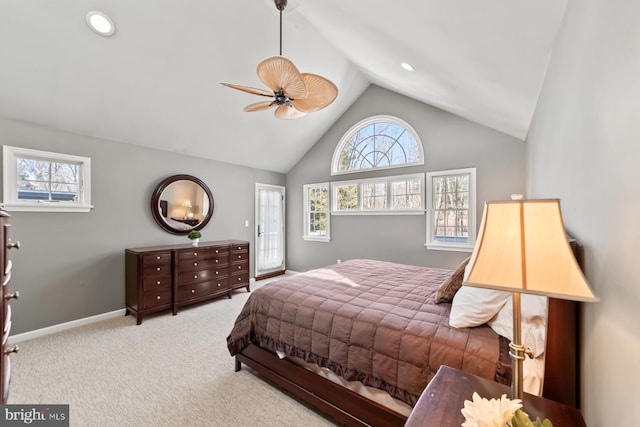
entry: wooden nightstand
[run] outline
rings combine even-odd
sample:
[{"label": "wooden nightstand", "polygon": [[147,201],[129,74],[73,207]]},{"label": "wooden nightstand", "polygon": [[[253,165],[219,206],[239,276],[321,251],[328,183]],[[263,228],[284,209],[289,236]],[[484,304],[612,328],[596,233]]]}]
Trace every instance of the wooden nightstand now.
[{"label": "wooden nightstand", "polygon": [[[459,427],[465,420],[460,411],[464,406],[464,400],[471,400],[474,391],[484,398],[500,398],[501,394],[511,395],[510,387],[457,370],[446,366],[442,366],[423,392],[406,422],[404,427]],[[582,414],[578,409],[550,400],[525,393],[524,400],[524,411],[533,419],[540,416],[540,419],[549,418],[554,427],[586,427]]]}]

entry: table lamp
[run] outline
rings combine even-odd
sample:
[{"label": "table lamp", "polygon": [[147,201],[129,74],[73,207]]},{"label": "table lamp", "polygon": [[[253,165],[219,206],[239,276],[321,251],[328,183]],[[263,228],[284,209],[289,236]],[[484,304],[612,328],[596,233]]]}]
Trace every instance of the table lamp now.
[{"label": "table lamp", "polygon": [[525,355],[525,349],[521,342],[521,319],[520,294],[525,293],[563,299],[588,302],[597,300],[586,281],[570,247],[561,216],[560,203],[558,199],[547,200],[518,200],[491,202],[486,203],[477,241],[468,266],[469,274],[464,285],[512,292],[513,308],[513,339],[510,345],[510,356],[512,360],[512,399],[523,399],[523,362]]},{"label": "table lamp", "polygon": [[183,219],[187,219],[188,217],[189,209],[193,208],[189,199],[187,199],[183,201],[182,205],[185,209],[185,213]]}]

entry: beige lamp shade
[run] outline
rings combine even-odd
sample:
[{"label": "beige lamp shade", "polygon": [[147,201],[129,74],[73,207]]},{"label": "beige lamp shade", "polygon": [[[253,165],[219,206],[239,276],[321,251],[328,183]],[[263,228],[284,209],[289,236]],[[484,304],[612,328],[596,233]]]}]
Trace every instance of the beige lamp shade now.
[{"label": "beige lamp shade", "polygon": [[469,275],[465,281],[466,285],[580,301],[597,301],[585,279],[569,245],[562,220],[559,199],[548,200],[516,200],[486,203],[476,245],[469,264]]},{"label": "beige lamp shade", "polygon": [[192,207],[191,203],[189,199],[187,199],[183,201],[182,206],[186,208],[192,208]]}]

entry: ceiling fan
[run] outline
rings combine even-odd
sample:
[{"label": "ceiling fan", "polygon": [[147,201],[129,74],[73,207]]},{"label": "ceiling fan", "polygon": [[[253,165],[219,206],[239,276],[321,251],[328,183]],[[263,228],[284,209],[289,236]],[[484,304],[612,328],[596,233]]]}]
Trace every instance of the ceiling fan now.
[{"label": "ceiling fan", "polygon": [[330,81],[318,75],[309,73],[300,73],[291,61],[282,56],[282,12],[287,4],[287,0],[274,0],[276,7],[280,13],[280,55],[266,58],[257,65],[256,71],[260,80],[272,90],[256,88],[234,84],[221,82],[222,85],[256,95],[272,98],[268,101],[263,101],[251,104],[243,109],[247,112],[261,111],[271,108],[275,108],[274,116],[281,119],[294,119],[305,116],[307,113],[319,110],[326,107],[334,101],[338,93],[337,87]]}]

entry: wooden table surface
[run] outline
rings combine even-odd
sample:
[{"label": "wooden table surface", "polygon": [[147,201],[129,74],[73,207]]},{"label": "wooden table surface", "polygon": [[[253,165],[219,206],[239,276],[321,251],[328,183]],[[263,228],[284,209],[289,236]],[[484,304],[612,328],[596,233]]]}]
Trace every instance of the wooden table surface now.
[{"label": "wooden table surface", "polygon": [[[460,427],[465,420],[461,412],[465,400],[471,400],[474,391],[484,398],[500,398],[502,394],[511,395],[510,387],[457,370],[443,365],[425,389],[407,420],[405,427]],[[553,401],[525,393],[523,410],[534,420],[538,416],[542,420],[547,417],[552,423],[554,427],[586,427],[582,414],[578,409]]]}]

